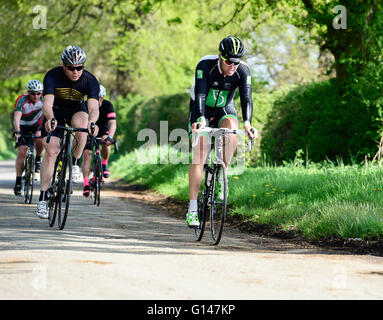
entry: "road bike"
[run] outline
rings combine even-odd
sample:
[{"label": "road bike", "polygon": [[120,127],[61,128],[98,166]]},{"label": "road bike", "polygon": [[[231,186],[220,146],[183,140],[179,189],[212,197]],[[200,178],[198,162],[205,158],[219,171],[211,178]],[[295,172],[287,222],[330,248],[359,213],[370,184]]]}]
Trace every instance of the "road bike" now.
[{"label": "road bike", "polygon": [[[88,128],[75,128],[67,126],[57,126],[55,130],[60,129],[64,130],[64,136],[60,141],[60,150],[55,162],[53,174],[48,190],[48,206],[49,214],[48,218],[50,227],[53,227],[57,216],[57,223],[59,230],[62,230],[65,226],[69,209],[70,199],[72,192],[73,194],[72,183],[72,134],[76,132],[83,132],[88,133]],[[50,142],[52,131],[48,132],[46,143]]]},{"label": "road bike", "polygon": [[[100,199],[101,187],[104,181],[103,175],[102,162],[101,156],[100,145],[107,143],[101,139],[103,138],[97,137],[89,136],[91,148],[95,148],[93,155],[93,176],[90,183],[93,196],[94,204],[98,206],[100,205]],[[117,153],[118,149],[117,141],[110,138],[106,138],[114,145],[114,152]]]},{"label": "road bike", "polygon": [[[227,213],[227,200],[228,192],[227,169],[223,159],[223,140],[225,135],[232,134],[246,134],[246,130],[222,128],[214,128],[206,127],[201,131],[207,133],[210,140],[211,147],[204,165],[204,173],[205,179],[203,187],[198,196],[198,216],[200,225],[194,229],[194,236],[197,242],[202,239],[209,217],[211,236],[214,245],[218,245],[221,239],[223,233],[224,225]],[[192,148],[198,145],[199,137],[200,132],[196,132],[193,136]],[[249,139],[247,151],[250,151],[253,145],[253,139]],[[212,150],[214,149],[214,155],[212,158]]]}]

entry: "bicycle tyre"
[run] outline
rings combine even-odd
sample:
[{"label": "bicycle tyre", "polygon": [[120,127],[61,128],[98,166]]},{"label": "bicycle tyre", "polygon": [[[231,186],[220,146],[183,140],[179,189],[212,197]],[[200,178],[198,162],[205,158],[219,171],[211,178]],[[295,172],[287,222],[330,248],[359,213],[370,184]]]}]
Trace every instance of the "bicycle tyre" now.
[{"label": "bicycle tyre", "polygon": [[[59,230],[63,230],[66,222],[69,209],[70,199],[71,194],[72,190],[72,161],[71,157],[67,156],[64,160],[63,169],[62,167],[61,175],[59,179],[57,195],[56,204],[58,207],[57,216],[58,222],[58,226]],[[68,169],[68,179],[66,175]],[[65,204],[65,208],[63,208],[63,204]]]},{"label": "bicycle tyre", "polygon": [[205,230],[206,225],[207,215],[206,205],[207,201],[206,191],[204,188],[198,196],[198,216],[200,224],[198,228],[194,228],[194,232],[195,240],[199,242],[202,238]]},{"label": "bicycle tyre", "polygon": [[28,204],[31,204],[32,202],[34,186],[34,158],[32,155],[29,160],[29,174],[30,172],[27,182],[26,180],[26,184],[28,185]]},{"label": "bicycle tyre", "polygon": [[[51,181],[50,186],[48,189],[48,206],[49,214],[48,218],[50,227],[53,227],[54,225],[57,213],[57,207],[56,202],[57,196],[57,192],[58,180],[56,183],[57,171],[58,166],[61,173],[63,160],[62,152],[61,151],[56,159],[53,174]],[[60,163],[61,160],[61,165]]]},{"label": "bicycle tyre", "polygon": [[97,155],[96,155],[94,160],[93,173],[93,196],[94,200],[93,204],[99,206],[100,192],[100,181],[102,172],[101,169],[101,161],[99,156]]},{"label": "bicycle tyre", "polygon": [[28,203],[29,202],[30,192],[30,185],[31,167],[31,163],[29,155],[25,160],[25,165],[24,172],[23,181],[22,185],[23,189],[24,203]]},{"label": "bicycle tyre", "polygon": [[100,198],[102,182],[103,177],[103,173],[101,159],[102,158],[98,157],[98,171],[97,178],[98,176],[97,183],[98,192],[97,197],[97,206],[101,205],[100,204]]},{"label": "bicycle tyre", "polygon": [[[218,245],[221,239],[224,227],[224,223],[226,218],[227,208],[227,184],[226,169],[221,165],[217,165],[215,169],[212,190],[210,197],[211,206],[210,207],[210,226],[212,239],[214,245]],[[222,188],[223,200],[217,199],[216,188],[220,173],[222,176]]]}]

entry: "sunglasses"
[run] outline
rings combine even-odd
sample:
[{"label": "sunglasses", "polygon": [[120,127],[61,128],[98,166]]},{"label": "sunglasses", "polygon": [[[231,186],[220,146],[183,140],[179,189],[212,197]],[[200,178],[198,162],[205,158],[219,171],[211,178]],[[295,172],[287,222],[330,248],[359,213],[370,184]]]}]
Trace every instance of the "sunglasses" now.
[{"label": "sunglasses", "polygon": [[84,69],[84,66],[76,66],[78,67],[71,66],[67,66],[65,67],[71,71],[76,71],[74,70],[80,71]]},{"label": "sunglasses", "polygon": [[29,94],[34,96],[36,95],[40,95],[43,93],[39,92],[29,92]]},{"label": "sunglasses", "polygon": [[239,66],[240,61],[235,62],[231,62],[226,58],[222,56],[221,57],[222,61],[227,65],[229,66],[233,64],[237,66],[238,64]]}]

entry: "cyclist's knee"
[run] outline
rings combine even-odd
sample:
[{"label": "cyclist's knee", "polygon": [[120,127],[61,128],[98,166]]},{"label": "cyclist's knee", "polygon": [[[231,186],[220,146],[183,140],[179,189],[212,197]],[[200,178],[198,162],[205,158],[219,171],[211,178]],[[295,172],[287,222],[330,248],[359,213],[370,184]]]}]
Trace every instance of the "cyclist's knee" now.
[{"label": "cyclist's knee", "polygon": [[25,158],[26,156],[27,150],[27,146],[23,145],[18,148],[18,153],[19,157]]},{"label": "cyclist's knee", "polygon": [[[48,158],[55,157],[58,155],[60,149],[59,144],[58,138],[54,137],[52,137],[50,142],[49,144],[45,143],[45,149],[46,155]],[[55,138],[57,139],[54,139]]]},{"label": "cyclist's knee", "polygon": [[220,123],[220,127],[223,128],[234,129],[238,129],[238,122],[236,118],[228,117],[223,119],[222,120]]}]

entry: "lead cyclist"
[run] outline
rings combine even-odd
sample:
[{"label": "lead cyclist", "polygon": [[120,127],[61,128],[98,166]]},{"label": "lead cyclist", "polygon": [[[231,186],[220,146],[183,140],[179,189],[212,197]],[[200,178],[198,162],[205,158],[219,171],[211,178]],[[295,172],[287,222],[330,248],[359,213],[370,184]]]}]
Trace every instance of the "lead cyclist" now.
[{"label": "lead cyclist", "polygon": [[[244,45],[240,39],[231,35],[224,38],[219,45],[219,55],[204,56],[197,65],[195,75],[195,83],[191,91],[189,122],[189,131],[191,135],[195,132],[203,130],[205,126],[238,129],[238,118],[235,110],[234,99],[237,88],[239,89],[240,100],[245,130],[250,138],[255,138],[256,131],[252,131],[251,123],[253,108],[252,98],[251,77],[249,67],[241,59],[244,55]],[[186,215],[186,223],[189,227],[194,228],[199,226],[197,198],[202,180],[203,169],[210,146],[209,138],[202,132],[198,144],[193,149],[193,156],[189,171],[189,195],[190,199],[188,211]],[[227,168],[230,163],[237,146],[236,135],[226,135],[224,143],[224,162]]]}]

